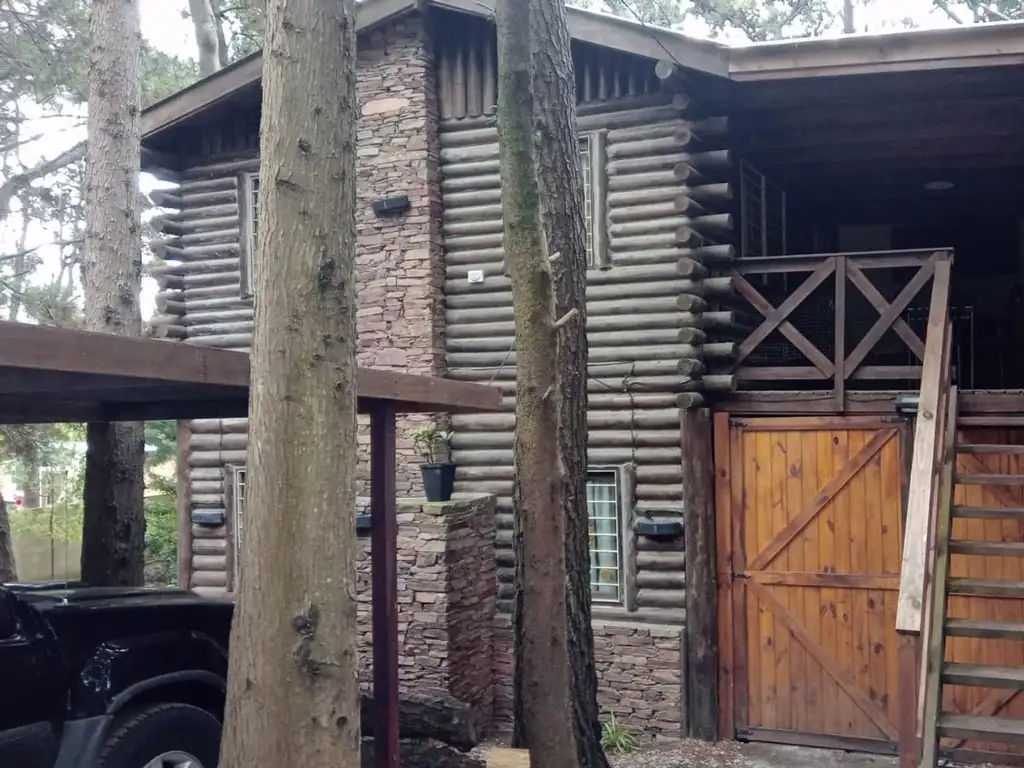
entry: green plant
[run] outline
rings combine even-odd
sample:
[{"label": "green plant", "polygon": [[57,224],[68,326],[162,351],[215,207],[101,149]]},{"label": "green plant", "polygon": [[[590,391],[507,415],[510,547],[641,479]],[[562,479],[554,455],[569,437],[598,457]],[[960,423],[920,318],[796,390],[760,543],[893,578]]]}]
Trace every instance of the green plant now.
[{"label": "green plant", "polygon": [[421,456],[426,464],[437,464],[446,462],[450,456],[450,444],[454,432],[442,430],[437,424],[430,423],[422,426],[413,431],[412,436],[414,448]]},{"label": "green plant", "polygon": [[177,579],[178,532],[178,518],[176,497],[172,495],[146,497],[144,504],[146,525],[145,542],[145,567],[147,584],[155,586],[175,586]]},{"label": "green plant", "polygon": [[629,727],[618,722],[614,714],[611,714],[607,722],[603,723],[601,742],[603,748],[616,753],[627,753],[636,749],[639,745],[638,739]]}]

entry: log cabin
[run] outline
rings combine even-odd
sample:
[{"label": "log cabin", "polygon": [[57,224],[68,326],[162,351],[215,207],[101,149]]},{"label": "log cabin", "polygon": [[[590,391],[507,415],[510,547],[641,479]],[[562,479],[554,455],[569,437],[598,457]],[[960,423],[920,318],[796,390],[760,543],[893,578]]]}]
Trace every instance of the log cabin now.
[{"label": "log cabin", "polygon": [[[736,738],[901,754],[902,765],[926,765],[939,751],[966,758],[1006,757],[1024,737],[1024,605],[1024,371],[1017,345],[1024,332],[1024,24],[1012,23],[731,47],[587,11],[570,9],[587,228],[588,440],[593,612],[602,709],[650,735]],[[510,285],[502,273],[502,214],[494,108],[497,88],[494,0],[364,0],[358,12],[358,263],[360,364],[498,386],[505,395],[503,412],[453,416],[456,491],[495,496],[497,599],[493,655],[497,721],[509,716],[514,346]],[[143,163],[169,187],[155,195],[159,333],[186,343],[248,350],[253,316],[253,270],[258,260],[287,254],[256,254],[261,59],[257,53],[152,106],[143,115]],[[189,587],[212,595],[234,590],[234,557],[244,516],[246,420],[205,418],[182,426],[180,488],[183,522],[193,533],[180,570]],[[397,435],[399,496],[420,492],[409,421]]]}]

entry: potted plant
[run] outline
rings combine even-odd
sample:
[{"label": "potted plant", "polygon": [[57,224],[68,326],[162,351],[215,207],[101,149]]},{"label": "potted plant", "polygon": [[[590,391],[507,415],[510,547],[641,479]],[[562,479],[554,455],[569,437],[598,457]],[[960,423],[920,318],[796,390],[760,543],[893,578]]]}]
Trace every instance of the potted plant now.
[{"label": "potted plant", "polygon": [[417,428],[412,434],[414,447],[424,460],[420,467],[425,496],[429,502],[448,502],[452,497],[455,475],[455,465],[450,459],[450,444],[453,432],[440,429],[436,424],[430,423]]}]

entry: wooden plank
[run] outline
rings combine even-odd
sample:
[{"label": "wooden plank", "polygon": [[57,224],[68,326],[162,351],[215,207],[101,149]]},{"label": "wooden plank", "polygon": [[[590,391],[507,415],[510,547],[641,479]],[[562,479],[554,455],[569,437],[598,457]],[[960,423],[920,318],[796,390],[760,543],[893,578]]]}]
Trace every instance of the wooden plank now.
[{"label": "wooden plank", "polygon": [[961,416],[959,423],[960,427],[1024,427],[1024,416],[1005,414],[1001,412],[997,415],[981,415]]},{"label": "wooden plank", "polygon": [[178,577],[177,584],[182,589],[190,589],[192,545],[192,533],[188,455],[188,446],[190,434],[189,423],[183,420],[177,423],[177,465],[176,474],[178,533],[177,568]]},{"label": "wooden plank", "polygon": [[811,503],[804,507],[774,539],[754,559],[749,566],[749,570],[761,570],[771,563],[780,552],[786,547],[838,492],[842,490],[863,466],[877,454],[884,444],[896,434],[895,428],[878,431],[867,444],[850,461],[817,495]]},{"label": "wooden plank", "polygon": [[1019,621],[1015,622],[989,620],[983,619],[947,619],[946,624],[946,634],[950,636],[984,638],[1004,638],[1024,640],[1024,622]]},{"label": "wooden plank", "polygon": [[[876,309],[881,313],[889,306],[887,301],[881,293],[859,267],[855,264],[848,264],[847,269],[850,280]],[[923,361],[925,352],[925,344],[898,314],[892,325],[893,329],[908,346],[918,359]]]},{"label": "wooden plank", "polygon": [[[752,717],[747,724],[772,728],[777,727],[775,720],[777,697],[777,684],[775,635],[776,631],[774,615],[767,609],[759,594],[751,588],[749,583],[744,582],[745,594],[748,600],[756,603],[757,609],[751,613],[757,620],[758,657],[756,661],[758,689],[752,689],[751,698]],[[755,449],[745,461],[749,463],[748,474],[755,479],[753,489],[756,502],[753,514],[745,516],[744,524],[756,524],[756,538],[747,535],[746,553],[756,555],[771,539],[775,530],[773,489],[772,456],[771,444],[774,433],[762,432],[751,434]],[[755,570],[751,562],[744,570]]]},{"label": "wooden plank", "polygon": [[815,638],[811,637],[799,624],[784,606],[764,589],[756,584],[748,583],[748,587],[757,594],[758,599],[781,620],[789,632],[838,684],[841,688],[888,738],[896,739],[898,734],[897,730],[884,711],[876,705],[856,683],[849,671],[840,667],[832,657],[823,651]]},{"label": "wooden plank", "polygon": [[898,417],[865,415],[861,416],[802,416],[758,417],[736,417],[731,419],[732,424],[741,426],[747,431],[775,431],[779,430],[796,431],[844,430],[848,429],[871,430],[896,427],[900,422]]},{"label": "wooden plank", "polygon": [[687,695],[690,737],[706,741],[716,741],[718,733],[718,701],[717,680],[718,670],[717,611],[714,504],[713,498],[714,478],[712,430],[710,410],[705,409],[682,409],[680,417],[684,522],[686,574]]},{"label": "wooden plank", "polygon": [[913,456],[911,467],[911,488],[908,496],[901,576],[901,589],[897,612],[897,629],[906,632],[920,632],[923,625],[922,611],[924,604],[929,522],[932,512],[937,448],[939,437],[939,423],[944,415],[939,412],[943,390],[943,373],[947,364],[948,301],[950,278],[950,261],[940,261],[935,266],[926,337],[926,350],[918,412],[916,419]]},{"label": "wooden plank", "polygon": [[982,507],[960,506],[953,506],[953,514],[955,518],[964,519],[980,518],[985,519],[994,519],[1013,520],[1019,522],[1024,522],[1024,507]]},{"label": "wooden plank", "polygon": [[837,258],[835,271],[834,350],[833,356],[835,363],[833,392],[837,410],[842,410],[845,400],[845,380],[847,375],[845,361],[845,344],[847,327],[846,316],[847,268],[848,264],[846,258]]},{"label": "wooden plank", "polygon": [[743,574],[743,578],[760,585],[783,585],[796,587],[850,589],[859,590],[888,590],[895,591],[899,589],[899,577],[895,575],[886,575],[871,573],[843,573],[796,571],[756,571]]},{"label": "wooden plank", "polygon": [[868,332],[847,358],[845,364],[848,376],[852,374],[860,365],[868,354],[877,344],[914,297],[918,294],[932,276],[935,270],[935,262],[930,260],[923,265],[892,302],[885,307],[879,318]]},{"label": "wooden plank", "polygon": [[[736,731],[746,727],[754,718],[753,711],[755,704],[760,707],[760,698],[751,695],[752,689],[759,695],[759,689],[754,687],[752,669],[758,669],[759,659],[754,639],[758,636],[758,623],[750,618],[755,608],[743,583],[733,579],[733,619],[736,626],[732,629],[734,674],[734,703],[733,726]],[[747,449],[754,444],[754,435],[749,435],[745,430],[733,428],[731,432],[731,447],[730,452],[732,484],[730,501],[732,566],[736,573],[746,569],[748,550],[758,534],[756,504],[752,507],[748,504],[747,485],[756,474],[752,470],[749,477],[746,472],[748,457],[751,465],[756,465],[756,451]]]},{"label": "wooden plank", "polygon": [[958,540],[950,543],[950,552],[959,555],[970,555],[990,557],[1024,557],[1024,542],[1005,542]]},{"label": "wooden plank", "polygon": [[[1020,499],[1009,487],[999,484],[990,484],[985,489],[985,494],[1001,505],[1012,508],[1020,505]],[[958,467],[962,467],[977,475],[988,474],[988,466],[975,456],[970,454],[962,454],[957,457]]]},{"label": "wooden plank", "polygon": [[718,684],[718,728],[721,738],[731,738],[734,734],[734,693],[733,671],[734,667],[733,614],[733,566],[731,518],[732,484],[741,480],[732,476],[730,453],[731,438],[728,413],[714,413],[715,497],[716,536],[716,560],[719,608],[718,615],[719,659]]},{"label": "wooden plank", "polygon": [[1024,745],[1024,720],[986,716],[977,716],[945,713],[940,716],[938,724],[938,732],[945,736],[954,737],[966,740],[984,740],[989,739],[1000,742]]},{"label": "wooden plank", "polygon": [[1024,599],[1024,582],[1019,581],[1015,582],[990,579],[982,579],[955,577],[949,580],[949,592],[956,595],[1001,598]]},{"label": "wooden plank", "polygon": [[958,474],[956,477],[956,483],[963,485],[990,485],[1013,486],[1024,486],[1024,475],[981,474]]},{"label": "wooden plank", "polygon": [[[838,611],[836,607],[837,590],[828,586],[818,589],[819,615],[819,641],[823,649],[834,658],[838,658]],[[835,519],[838,507],[834,504],[827,508],[810,524],[817,528],[819,570],[823,572],[835,572],[836,530]],[[816,449],[817,477],[807,479],[818,488],[826,486],[835,476],[836,467],[844,465],[846,461],[838,462],[833,450],[833,442],[838,436],[839,425],[820,430],[816,434]],[[821,719],[823,732],[839,733],[843,731],[838,685],[822,671],[818,673],[821,681]]]},{"label": "wooden plank", "polygon": [[809,359],[826,379],[834,375],[834,367],[831,361],[786,319],[835,269],[835,258],[828,258],[777,308],[773,307],[746,279],[734,272],[734,289],[765,317],[764,321],[740,346],[735,360],[737,364],[747,357],[769,334],[777,328]]},{"label": "wooden plank", "polygon": [[942,675],[943,681],[949,684],[998,688],[1006,688],[1016,690],[1024,689],[1024,669],[1020,668],[956,663],[948,663],[943,666]]},{"label": "wooden plank", "polygon": [[818,368],[811,366],[740,366],[734,370],[736,375],[740,380],[756,381],[803,380],[826,380],[831,374],[827,375]]},{"label": "wooden plank", "polygon": [[[789,694],[788,721],[790,729],[809,732],[808,711],[807,667],[818,667],[798,643],[789,642]],[[802,479],[805,470],[801,434],[794,431],[784,431],[779,436],[785,438],[783,460],[782,464],[785,472],[784,505],[787,519],[794,511],[802,509],[805,502]],[[804,612],[803,594],[806,590],[787,585],[774,592],[778,600],[790,610],[798,622],[810,632],[809,623]],[[805,569],[803,540],[809,527],[787,548],[787,568],[799,572]],[[814,493],[817,487],[810,489],[810,494]]]},{"label": "wooden plank", "polygon": [[898,714],[899,734],[899,768],[918,768],[920,749],[920,741],[917,734],[918,714],[917,694],[918,690],[918,676],[920,665],[918,655],[919,635],[907,633],[898,633],[898,650],[899,682],[897,692],[899,707]]},{"label": "wooden plank", "polygon": [[375,768],[398,768],[398,713],[399,691],[398,663],[399,647],[398,629],[397,530],[395,473],[396,463],[396,412],[393,403],[381,403],[371,414],[370,468],[371,480],[371,578],[373,599],[372,604],[372,643],[374,700],[373,733],[375,745]]},{"label": "wooden plank", "polygon": [[[825,695],[822,669],[809,656],[805,659],[806,677],[806,729],[813,733],[825,733],[823,701]],[[819,481],[819,455],[817,443],[818,432],[801,431],[796,433],[800,436],[802,459],[801,476],[802,494],[799,507],[807,502],[827,480]],[[821,638],[822,610],[822,588],[815,587],[800,590],[803,601],[802,622],[812,636]],[[803,535],[803,571],[818,574],[823,570],[820,558],[819,531],[822,521],[820,518],[806,528]],[[788,581],[791,585],[800,586],[796,579]]]},{"label": "wooden plank", "polygon": [[1024,445],[999,445],[983,444],[959,443],[957,447],[958,453],[963,454],[988,455],[1024,455]]}]

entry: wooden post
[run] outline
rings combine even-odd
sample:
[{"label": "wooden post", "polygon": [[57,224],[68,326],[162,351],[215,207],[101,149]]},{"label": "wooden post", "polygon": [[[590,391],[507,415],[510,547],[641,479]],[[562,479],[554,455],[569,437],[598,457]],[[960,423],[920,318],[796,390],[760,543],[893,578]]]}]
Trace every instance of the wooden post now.
[{"label": "wooden post", "polygon": [[398,631],[397,608],[397,533],[395,476],[396,448],[396,411],[393,403],[381,401],[374,405],[371,415],[371,520],[372,639],[374,700],[373,733],[375,744],[375,768],[398,768]]},{"label": "wooden post", "polygon": [[681,414],[681,436],[686,582],[686,696],[690,737],[713,742],[718,739],[718,630],[716,568],[715,509],[713,498],[715,485],[711,417],[708,409],[682,409]]},{"label": "wooden post", "polygon": [[919,662],[918,647],[920,635],[902,632],[898,636],[898,648],[897,653],[899,716],[898,722],[899,736],[899,768],[917,768],[920,754],[920,741],[918,737],[918,690]]},{"label": "wooden post", "polygon": [[846,313],[846,268],[847,262],[845,257],[837,257],[836,262],[835,279],[835,329],[834,352],[833,358],[835,367],[834,376],[834,392],[836,413],[842,413],[845,406],[845,380],[846,376],[845,357]]},{"label": "wooden post", "polygon": [[190,488],[188,466],[188,445],[190,434],[189,421],[179,420],[177,426],[177,458],[176,479],[177,493],[178,539],[177,561],[178,587],[182,589],[190,589],[192,548],[192,529],[190,499]]}]

